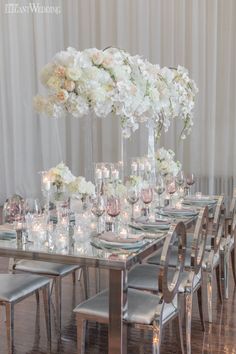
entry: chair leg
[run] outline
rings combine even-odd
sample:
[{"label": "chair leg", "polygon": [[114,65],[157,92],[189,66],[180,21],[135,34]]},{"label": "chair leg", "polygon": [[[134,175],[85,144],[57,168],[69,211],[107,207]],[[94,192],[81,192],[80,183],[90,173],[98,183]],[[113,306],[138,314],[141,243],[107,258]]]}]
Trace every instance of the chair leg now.
[{"label": "chair leg", "polygon": [[219,298],[222,305],[223,302],[222,292],[221,277],[221,264],[219,261],[219,265],[215,268],[216,274],[217,287]]},{"label": "chair leg", "polygon": [[205,331],[205,323],[203,314],[203,310],[202,295],[202,288],[201,285],[197,291],[198,305],[200,318],[202,326],[203,331]]},{"label": "chair leg", "polygon": [[74,286],[76,283],[76,270],[72,272],[72,280]]},{"label": "chair leg", "polygon": [[77,315],[77,354],[84,354],[85,350],[85,337],[86,325],[86,321],[82,319]]},{"label": "chair leg", "polygon": [[50,348],[51,348],[51,325],[50,308],[50,289],[48,284],[47,286],[42,289],[43,294],[44,308],[45,314],[45,318],[47,334],[48,343]]},{"label": "chair leg", "polygon": [[15,259],[13,258],[9,258],[8,268],[8,272],[11,274],[15,273],[14,272],[14,269]]},{"label": "chair leg", "polygon": [[100,268],[96,267],[98,268],[95,268],[96,276],[95,275],[96,281],[96,293],[100,292],[101,285],[100,282]]},{"label": "chair leg", "polygon": [[162,331],[160,323],[158,321],[154,320],[153,323],[153,332],[152,349],[153,347],[152,353],[155,354],[160,354],[161,340]]},{"label": "chair leg", "polygon": [[12,303],[8,303],[5,305],[6,309],[6,324],[7,336],[8,354],[13,354],[14,342],[14,306]]},{"label": "chair leg", "polygon": [[208,316],[208,320],[211,324],[213,322],[212,317],[212,295],[213,297],[212,288],[212,274],[211,272],[207,272],[206,274],[207,280],[207,302]]},{"label": "chair leg", "polygon": [[224,295],[225,299],[228,299],[229,297],[229,250],[227,249],[224,250],[223,259],[223,264],[224,282]]},{"label": "chair leg", "polygon": [[88,292],[89,282],[89,271],[88,267],[83,267],[83,277],[84,291],[85,299],[88,299],[88,295],[89,291]]},{"label": "chair leg", "polygon": [[235,260],[236,262],[235,251],[236,253],[235,245],[232,251],[231,250],[231,255],[232,269],[234,281],[235,285],[236,285],[236,267]]},{"label": "chair leg", "polygon": [[35,292],[36,299],[36,303],[38,307],[39,306],[40,300],[39,296],[39,292],[37,289]]},{"label": "chair leg", "polygon": [[55,304],[56,310],[57,326],[58,338],[62,337],[61,336],[61,277],[59,276],[57,277],[56,277],[54,281],[55,287]]},{"label": "chair leg", "polygon": [[185,303],[186,321],[186,339],[187,353],[190,354],[191,354],[191,333],[192,315],[192,301],[193,295],[191,291],[190,291],[185,294]]}]

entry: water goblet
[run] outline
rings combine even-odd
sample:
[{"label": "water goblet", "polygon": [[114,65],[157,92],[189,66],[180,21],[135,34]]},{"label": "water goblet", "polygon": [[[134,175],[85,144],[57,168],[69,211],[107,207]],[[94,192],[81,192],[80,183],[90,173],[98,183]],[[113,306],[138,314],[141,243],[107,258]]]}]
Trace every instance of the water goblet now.
[{"label": "water goblet", "polygon": [[176,182],[174,177],[172,177],[168,179],[167,178],[166,187],[167,192],[170,196],[170,206],[172,206],[173,202],[172,204],[173,198],[172,200],[173,196],[173,195],[176,191]]},{"label": "water goblet", "polygon": [[101,222],[101,216],[104,214],[105,210],[105,200],[103,196],[98,194],[93,200],[92,202],[92,206],[91,211],[97,218],[97,232],[99,235],[102,231]]},{"label": "water goblet", "polygon": [[156,183],[154,189],[158,196],[158,207],[160,210],[161,206],[161,195],[164,193],[165,189],[165,185],[163,177],[160,175],[158,175],[156,179]]},{"label": "water goblet", "polygon": [[131,214],[131,221],[135,220],[134,219],[134,205],[138,202],[139,198],[139,190],[137,186],[131,186],[127,188],[127,194],[126,198],[129,204],[131,204],[132,209]]}]

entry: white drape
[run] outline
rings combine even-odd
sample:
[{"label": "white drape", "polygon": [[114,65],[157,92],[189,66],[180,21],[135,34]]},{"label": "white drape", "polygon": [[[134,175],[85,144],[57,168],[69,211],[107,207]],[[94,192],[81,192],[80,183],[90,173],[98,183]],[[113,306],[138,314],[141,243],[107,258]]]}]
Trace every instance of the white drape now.
[{"label": "white drape", "polygon": [[[174,124],[168,133],[162,137],[160,144],[175,150],[186,171],[196,172],[198,176],[198,187],[207,192],[231,192],[236,171],[235,148],[236,119],[235,115],[236,51],[236,0],[63,0],[40,0],[34,2],[43,5],[60,6],[61,14],[24,13],[6,14],[6,4],[12,1],[2,0],[0,16],[0,183],[0,202],[14,192],[29,196],[38,194],[40,187],[38,171],[46,169],[63,160],[68,164],[74,174],[85,174],[91,177],[92,161],[114,161],[119,159],[119,122],[115,117],[103,120],[92,117],[85,117],[79,120],[71,118],[55,120],[37,116],[32,109],[32,98],[39,91],[43,90],[38,78],[39,71],[52,57],[56,52],[70,46],[80,50],[90,47],[104,48],[111,45],[126,49],[133,54],[138,53],[148,58],[151,62],[173,67],[179,64],[188,68],[199,88],[195,111],[195,123],[192,134],[184,143],[178,141],[179,124]],[[126,144],[126,150],[129,157],[147,153],[147,129],[142,127]],[[13,1],[21,6],[30,4],[28,0]]]}]

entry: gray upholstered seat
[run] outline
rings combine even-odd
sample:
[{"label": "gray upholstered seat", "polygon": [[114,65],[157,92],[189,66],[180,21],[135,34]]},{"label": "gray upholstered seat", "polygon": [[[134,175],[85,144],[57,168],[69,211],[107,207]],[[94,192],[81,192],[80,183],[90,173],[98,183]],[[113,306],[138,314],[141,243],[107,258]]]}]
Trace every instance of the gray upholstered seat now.
[{"label": "gray upholstered seat", "polygon": [[[131,323],[151,324],[153,320],[155,315],[161,311],[160,297],[149,293],[133,289],[128,289],[128,308],[126,320]],[[77,313],[101,318],[108,321],[109,315],[109,294],[107,289],[84,302],[78,305],[73,311]],[[165,303],[163,313],[163,321],[167,320],[167,319],[177,311],[176,303],[175,302],[166,304]]]},{"label": "gray upholstered seat", "polygon": [[[128,275],[128,286],[132,288],[143,290],[153,291],[158,292],[158,266],[151,264],[142,264],[137,266],[130,271]],[[181,274],[181,281],[179,287],[179,292],[184,292],[186,283],[189,278],[189,272],[186,271]],[[199,274],[195,275],[193,281],[193,290],[200,284],[201,278],[201,271]],[[173,276],[175,270],[174,268],[172,273],[170,269],[168,272],[170,279],[170,281]]]},{"label": "gray upholstered seat", "polygon": [[47,278],[42,276],[27,274],[0,274],[0,301],[9,302],[13,302],[28,295],[29,294],[50,283],[50,280]]},{"label": "gray upholstered seat", "polygon": [[15,263],[14,268],[16,270],[33,273],[38,274],[42,274],[56,276],[63,276],[79,268],[79,266],[77,265],[73,265],[54,263],[41,261],[27,260],[20,260]]}]

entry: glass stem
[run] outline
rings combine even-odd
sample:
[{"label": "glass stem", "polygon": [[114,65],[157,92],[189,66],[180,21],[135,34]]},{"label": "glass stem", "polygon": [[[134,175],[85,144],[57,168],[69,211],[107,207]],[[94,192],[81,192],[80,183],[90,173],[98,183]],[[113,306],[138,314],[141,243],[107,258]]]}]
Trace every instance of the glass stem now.
[{"label": "glass stem", "polygon": [[134,204],[132,204],[131,218],[131,221],[134,221]]}]

